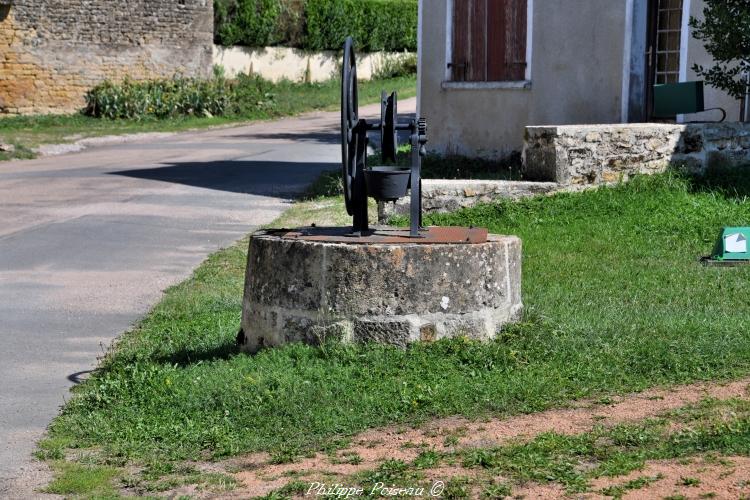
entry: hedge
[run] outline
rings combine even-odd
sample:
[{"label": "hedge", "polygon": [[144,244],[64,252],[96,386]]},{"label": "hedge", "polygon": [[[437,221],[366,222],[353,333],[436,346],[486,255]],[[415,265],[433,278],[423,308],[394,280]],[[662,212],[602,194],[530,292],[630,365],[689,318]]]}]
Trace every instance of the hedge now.
[{"label": "hedge", "polygon": [[415,50],[417,41],[417,2],[410,0],[308,0],[306,4],[306,46],[313,50],[340,48],[347,35],[353,36],[359,50],[366,51],[391,50]]},{"label": "hedge", "polygon": [[281,11],[281,5],[280,0],[215,0],[214,15],[215,37],[221,44],[228,45],[268,46],[278,42],[279,33],[276,29]]},{"label": "hedge", "polygon": [[282,45],[311,50],[339,50],[346,36],[351,35],[356,41],[358,50],[365,51],[385,50],[389,51],[416,50],[417,40],[417,0],[215,0],[215,34],[216,42],[223,45],[238,45],[257,46]]}]

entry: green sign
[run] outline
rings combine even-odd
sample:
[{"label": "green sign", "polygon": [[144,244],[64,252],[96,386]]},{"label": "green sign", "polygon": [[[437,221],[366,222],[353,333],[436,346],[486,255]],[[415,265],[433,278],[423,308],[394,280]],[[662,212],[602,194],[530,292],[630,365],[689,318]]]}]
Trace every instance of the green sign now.
[{"label": "green sign", "polygon": [[668,84],[654,85],[654,116],[658,118],[667,118],[674,117],[679,114],[697,113],[704,111],[704,95],[703,82],[699,81]]},{"label": "green sign", "polygon": [[727,227],[722,229],[722,232],[711,259],[723,261],[741,261],[750,260],[750,227]]}]

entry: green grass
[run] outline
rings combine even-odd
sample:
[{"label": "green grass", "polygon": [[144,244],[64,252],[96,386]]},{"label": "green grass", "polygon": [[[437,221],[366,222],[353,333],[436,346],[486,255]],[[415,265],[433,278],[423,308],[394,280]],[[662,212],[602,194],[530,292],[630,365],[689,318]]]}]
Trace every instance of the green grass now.
[{"label": "green grass", "polygon": [[69,462],[58,462],[53,465],[57,477],[46,487],[45,492],[54,494],[84,496],[88,498],[119,498],[114,486],[114,480],[121,474],[116,468],[105,466],[90,466]]},{"label": "green grass", "polygon": [[44,492],[63,495],[67,498],[124,498],[121,491],[128,490],[127,498],[133,498],[134,493],[140,498],[153,498],[160,493],[189,485],[196,485],[198,490],[209,490],[213,493],[232,491],[238,485],[235,479],[225,474],[200,472],[193,467],[184,465],[176,466],[170,463],[149,464],[138,474],[129,474],[121,467],[110,465],[100,465],[85,463],[87,459],[83,459],[76,462],[59,460],[52,462],[51,466],[55,473],[55,478],[44,490]]},{"label": "green grass", "polygon": [[[522,323],[504,329],[495,341],[483,344],[459,338],[402,350],[380,346],[290,345],[249,356],[238,353],[234,343],[240,320],[246,241],[213,255],[184,283],[168,290],[163,301],[109,354],[98,372],[81,385],[50,428],[50,438],[71,448],[97,448],[103,461],[112,456],[131,463],[218,458],[265,449],[286,462],[314,450],[331,450],[343,445],[347,436],[370,427],[393,423],[417,423],[431,417],[459,414],[471,417],[536,412],[580,398],[598,398],[657,385],[737,377],[750,374],[750,268],[703,268],[697,259],[710,251],[722,225],[742,225],[750,222],[750,206],[744,197],[748,186],[741,173],[734,179],[718,179],[737,187],[733,192],[720,183],[699,183],[672,175],[638,178],[624,186],[477,207],[451,215],[429,217],[430,223],[487,225],[493,232],[520,235],[524,245],[523,291],[526,314]],[[560,436],[546,436],[537,446],[589,446]],[[605,470],[628,470],[632,456],[612,455]],[[573,489],[579,484],[568,468],[560,466],[560,480]],[[498,456],[474,457],[478,465]]]},{"label": "green grass", "polygon": [[[0,160],[27,159],[34,157],[33,149],[43,144],[71,143],[83,138],[149,132],[173,132],[234,124],[252,120],[270,119],[315,110],[334,110],[339,108],[340,96],[339,83],[335,80],[323,83],[304,84],[285,81],[274,85],[274,106],[261,108],[242,116],[218,117],[185,117],[168,119],[116,120],[99,119],[85,116],[81,114],[8,117],[0,117],[0,142],[14,144],[17,148],[16,153],[0,153]],[[360,104],[379,102],[381,89],[396,90],[405,98],[416,96],[416,79],[412,76],[364,82],[359,83]]]},{"label": "green grass", "polygon": [[615,498],[620,498],[629,491],[641,489],[662,478],[658,475],[652,477],[642,476],[618,485],[611,486],[603,489],[602,494]]}]

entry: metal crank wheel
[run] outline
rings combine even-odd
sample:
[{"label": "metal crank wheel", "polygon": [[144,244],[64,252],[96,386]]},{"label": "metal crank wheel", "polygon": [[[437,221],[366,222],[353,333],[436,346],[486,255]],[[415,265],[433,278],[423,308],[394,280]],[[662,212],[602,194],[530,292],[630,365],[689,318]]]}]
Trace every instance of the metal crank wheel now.
[{"label": "metal crank wheel", "polygon": [[358,143],[358,133],[357,128],[359,124],[357,79],[356,62],[353,40],[348,36],[344,45],[344,51],[341,82],[341,121],[342,155],[342,174],[345,204],[349,215],[354,215],[355,207],[353,192],[357,170],[358,150],[362,148]]}]

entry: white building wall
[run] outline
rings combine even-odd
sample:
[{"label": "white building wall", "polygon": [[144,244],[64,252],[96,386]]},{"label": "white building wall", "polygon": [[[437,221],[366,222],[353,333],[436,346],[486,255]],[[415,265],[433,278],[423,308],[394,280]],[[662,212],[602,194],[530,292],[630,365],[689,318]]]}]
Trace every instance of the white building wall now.
[{"label": "white building wall", "polygon": [[451,0],[424,0],[421,66],[421,112],[428,120],[430,128],[430,150],[443,153],[450,152],[473,156],[500,157],[521,149],[525,125],[596,123],[614,123],[620,121],[622,113],[622,83],[625,31],[625,1],[605,0],[612,8],[602,9],[602,0],[536,0],[532,3],[531,60],[528,82],[500,87],[496,85],[452,84],[446,82],[450,37],[449,12]]},{"label": "white building wall", "polygon": [[[644,60],[642,31],[646,31],[645,0],[536,0],[532,1],[531,62],[527,81],[510,85],[455,84],[447,82],[451,29],[449,16],[452,0],[422,0],[420,62],[420,108],[430,127],[430,151],[496,158],[521,149],[525,126],[618,123],[625,121],[642,100],[642,89],[637,89],[644,76],[639,63]],[[686,21],[683,76],[685,80],[697,80],[692,68],[695,63],[710,64],[711,59],[700,42],[688,34]],[[728,120],[739,120],[739,103],[722,92],[706,86],[706,107],[720,106],[728,110]],[[704,0],[685,0],[692,16],[701,16]],[[714,119],[714,114],[686,115],[685,120]]]},{"label": "white building wall", "polygon": [[[740,117],[740,102],[734,99],[722,91],[706,85],[705,88],[705,108],[721,107],[727,111],[727,121],[738,121]],[[687,81],[694,81],[700,79],[692,69],[695,64],[699,64],[708,67],[712,66],[713,59],[706,51],[703,45],[703,42],[695,39],[690,32],[687,48],[687,54],[686,77]],[[694,115],[685,115],[684,120],[688,121],[709,120],[715,120],[721,117],[719,112],[710,112]],[[696,17],[702,17],[702,13],[705,6],[705,0],[691,0],[690,8],[691,16]]]}]

